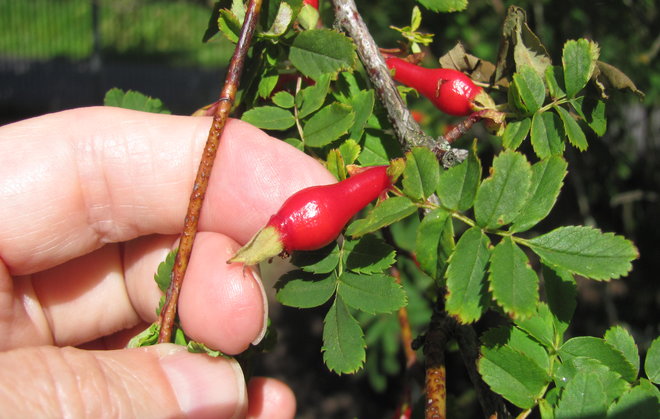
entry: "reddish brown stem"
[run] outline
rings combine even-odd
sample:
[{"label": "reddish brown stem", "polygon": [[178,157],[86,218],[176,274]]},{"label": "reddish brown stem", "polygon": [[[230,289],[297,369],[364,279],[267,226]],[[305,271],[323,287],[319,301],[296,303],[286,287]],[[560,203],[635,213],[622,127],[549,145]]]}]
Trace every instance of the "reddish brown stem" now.
[{"label": "reddish brown stem", "polygon": [[436,311],[433,316],[424,343],[425,365],[426,372],[425,377],[425,419],[442,419],[446,418],[446,379],[445,352],[447,344],[453,333],[455,326],[455,321],[451,318],[445,315],[444,312]]},{"label": "reddish brown stem", "polygon": [[213,116],[213,120],[197,173],[184,222],[184,226],[173,270],[171,276],[171,283],[167,291],[165,303],[161,311],[159,322],[160,327],[158,343],[171,342],[172,331],[176,316],[178,299],[192,250],[202,205],[221,136],[233,104],[240,80],[245,60],[257,22],[261,6],[263,0],[250,0],[247,6],[247,10],[241,32],[230,63],[227,72],[224,85],[221,91],[217,108]]}]

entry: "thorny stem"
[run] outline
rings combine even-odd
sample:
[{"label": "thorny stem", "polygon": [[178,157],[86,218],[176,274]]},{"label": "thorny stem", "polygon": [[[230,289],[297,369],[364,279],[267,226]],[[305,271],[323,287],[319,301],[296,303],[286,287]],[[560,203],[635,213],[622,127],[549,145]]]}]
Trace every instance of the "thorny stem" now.
[{"label": "thorny stem", "polygon": [[200,214],[208,183],[221,136],[233,104],[238,87],[245,60],[257,22],[261,6],[263,0],[249,0],[246,15],[236,47],[227,71],[224,85],[221,91],[218,106],[213,116],[213,120],[197,173],[184,222],[184,226],[173,270],[171,276],[171,283],[167,291],[165,303],[161,311],[159,322],[160,327],[158,341],[162,343],[171,342],[172,331],[176,316],[178,299],[192,250]]},{"label": "thorny stem", "polygon": [[404,150],[417,146],[427,147],[437,155],[445,167],[451,167],[463,161],[468,153],[464,150],[452,148],[449,142],[443,136],[436,140],[426,134],[412,117],[397,89],[378,47],[357,9],[354,0],[332,0],[337,24],[345,29],[356,45],[357,52],[380,100],[387,109],[388,115],[400,144]]}]

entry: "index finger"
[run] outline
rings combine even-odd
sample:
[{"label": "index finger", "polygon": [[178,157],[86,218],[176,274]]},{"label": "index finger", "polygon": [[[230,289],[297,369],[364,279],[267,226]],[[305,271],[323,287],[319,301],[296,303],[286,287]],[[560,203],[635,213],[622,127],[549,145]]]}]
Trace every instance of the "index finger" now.
[{"label": "index finger", "polygon": [[[48,268],[101,247],[106,243],[124,241],[152,233],[173,234],[180,232],[194,178],[210,125],[211,119],[152,114],[113,108],[86,108],[49,115],[0,128],[0,219],[5,220],[0,226],[0,256],[12,274],[27,274]],[[334,182],[332,176],[316,161],[248,124],[231,119],[226,126],[217,155],[199,226],[200,230],[222,232],[243,243],[256,231],[290,194],[306,186]]]}]

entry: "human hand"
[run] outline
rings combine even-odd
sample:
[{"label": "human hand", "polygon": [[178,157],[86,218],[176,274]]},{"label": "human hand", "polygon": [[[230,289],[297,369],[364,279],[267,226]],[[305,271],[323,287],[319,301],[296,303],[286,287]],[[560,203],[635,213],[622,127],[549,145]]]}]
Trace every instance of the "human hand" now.
[{"label": "human hand", "polygon": [[[128,338],[154,320],[160,294],[152,275],[178,237],[211,119],[150,114],[113,108],[87,108],[53,114],[0,127],[0,351],[0,405],[8,416],[108,416],[165,417],[190,416],[283,418],[295,415],[295,400],[289,388],[277,380],[256,377],[245,387],[243,375],[235,361],[186,352],[183,348],[168,344],[136,349],[122,349]],[[240,352],[264,335],[267,306],[257,271],[224,262],[261,227],[287,197],[303,187],[335,181],[318,162],[247,124],[233,120],[228,122],[219,148],[201,216],[198,233],[179,302],[179,320],[190,337],[231,355]],[[63,346],[112,349],[116,350],[86,350]]]}]

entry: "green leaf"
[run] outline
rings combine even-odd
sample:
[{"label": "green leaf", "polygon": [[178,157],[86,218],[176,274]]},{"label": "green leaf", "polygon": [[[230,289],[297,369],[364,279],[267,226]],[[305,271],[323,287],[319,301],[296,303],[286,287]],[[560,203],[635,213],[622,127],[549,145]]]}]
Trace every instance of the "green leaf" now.
[{"label": "green leaf", "polygon": [[113,88],[106,92],[103,105],[154,113],[170,114],[171,112],[165,108],[161,100],[159,99],[153,98],[133,90],[124,91],[118,88]]},{"label": "green leaf", "polygon": [[660,337],[656,337],[653,341],[647,352],[644,364],[644,368],[647,378],[651,381],[656,384],[660,384]]},{"label": "green leaf", "polygon": [[504,148],[509,149],[515,150],[519,147],[530,132],[530,128],[531,122],[530,118],[525,118],[525,119],[509,123],[505,129],[502,140]]},{"label": "green leaf", "polygon": [[178,249],[179,248],[169,251],[164,261],[159,264],[156,272],[154,275],[154,279],[158,286],[161,291],[165,292],[169,288],[171,281],[171,276],[175,261]]},{"label": "green leaf", "polygon": [[347,178],[347,173],[345,163],[339,149],[336,148],[329,151],[326,160],[325,165],[328,170],[340,181],[341,181]]},{"label": "green leaf", "polygon": [[467,6],[468,0],[417,0],[419,4],[423,6],[427,9],[432,11],[437,12],[447,13],[460,11],[464,10]]},{"label": "green leaf", "polygon": [[584,226],[569,226],[558,228],[550,232],[527,241],[526,242],[535,253],[540,256],[544,263],[552,267],[556,266],[586,277],[598,280],[615,279],[630,272],[632,260],[638,257],[638,252],[634,245],[628,240],[612,233],[603,233],[599,230]]},{"label": "green leaf", "polygon": [[345,164],[353,164],[359,156],[361,149],[359,145],[356,141],[352,139],[348,139],[343,143],[339,146],[339,150],[344,160]]},{"label": "green leaf", "polygon": [[211,357],[217,358],[218,357],[222,357],[231,358],[220,351],[212,349],[208,347],[203,343],[194,341],[188,341],[186,345],[187,352],[196,353],[203,353]]},{"label": "green leaf", "polygon": [[601,136],[605,134],[607,126],[607,122],[605,112],[605,101],[591,97],[579,97],[571,100],[570,102],[573,107],[580,116],[597,135]]},{"label": "green leaf", "polygon": [[291,259],[291,263],[300,268],[304,271],[319,274],[331,273],[339,263],[340,257],[339,248],[336,241],[318,250],[308,251],[298,251],[294,252]]},{"label": "green leaf", "polygon": [[296,123],[293,115],[290,111],[274,106],[263,106],[253,108],[247,111],[242,115],[241,119],[259,128],[275,130],[285,130],[291,127]]},{"label": "green leaf", "polygon": [[485,346],[489,348],[507,346],[516,351],[525,355],[535,362],[536,365],[548,373],[550,369],[550,358],[546,349],[527,333],[519,328],[508,325],[490,329],[482,335],[481,340]]},{"label": "green leaf", "polygon": [[276,16],[270,28],[266,31],[256,33],[259,38],[274,39],[284,35],[289,27],[293,20],[293,10],[290,5],[283,1],[279,5],[278,11]]},{"label": "green leaf", "polygon": [[564,133],[560,118],[552,112],[534,113],[531,126],[531,139],[532,145],[537,156],[542,159],[555,155],[562,155],[564,151],[565,147],[563,140]]},{"label": "green leaf", "polygon": [[579,371],[567,384],[563,392],[560,400],[555,410],[555,419],[573,419],[577,418],[584,419],[595,419],[604,418],[606,411],[606,397],[603,385],[596,374],[588,371]]},{"label": "green leaf", "polygon": [[303,74],[316,80],[322,75],[328,73],[335,73],[341,70],[348,70],[353,66],[356,57],[354,45],[350,39],[344,35],[336,31],[327,29],[312,29],[300,33],[294,40],[289,52],[289,58],[292,64]]},{"label": "green leaf", "polygon": [[336,102],[323,108],[312,116],[304,125],[303,130],[303,135],[305,144],[310,147],[321,147],[331,143],[347,132],[352,125],[355,116],[350,106]]},{"label": "green leaf", "polygon": [[446,274],[447,282],[446,311],[451,315],[455,317],[462,323],[470,323],[478,320],[485,311],[489,300],[487,293],[485,276],[489,255],[488,247],[489,243],[488,237],[478,228],[474,227],[465,231],[459,240],[453,253],[450,258]]},{"label": "green leaf", "polygon": [[567,110],[560,106],[555,106],[554,108],[559,115],[563,123],[564,129],[566,133],[571,144],[580,150],[583,151],[587,149],[588,145],[585,135],[583,131],[580,127],[578,123],[571,115]]},{"label": "green leaf", "polygon": [[476,220],[479,225],[486,228],[497,228],[509,223],[517,216],[527,201],[532,175],[531,166],[523,155],[513,151],[508,150],[502,152],[494,159],[490,177],[484,180],[477,191],[474,208]]},{"label": "green leaf", "polygon": [[217,22],[219,29],[226,38],[231,42],[235,44],[238,40],[241,28],[242,22],[236,17],[232,11],[224,9],[219,10],[219,14]]},{"label": "green leaf", "polygon": [[339,374],[349,373],[353,373],[360,369],[365,359],[365,343],[362,329],[351,313],[341,297],[338,296],[331,307],[324,319],[323,340],[323,345],[322,349],[324,361],[329,370],[333,371]]},{"label": "green leaf", "polygon": [[450,209],[464,211],[472,207],[481,177],[481,163],[476,153],[476,140],[469,151],[468,158],[462,163],[442,172],[439,179],[437,193],[442,205]]},{"label": "green leaf", "polygon": [[158,339],[160,327],[158,322],[151,324],[148,328],[136,335],[127,343],[126,348],[136,348],[140,347],[156,345],[158,343]]},{"label": "green leaf", "polygon": [[439,163],[435,154],[425,147],[416,147],[406,153],[406,165],[403,174],[402,184],[404,193],[413,199],[418,200],[424,200],[434,193],[438,184],[440,173]]},{"label": "green leaf", "polygon": [[635,419],[657,419],[660,408],[660,403],[655,393],[650,391],[643,385],[638,385],[630,389],[625,393],[615,402],[610,405],[607,414],[607,418],[616,419],[629,419],[633,412]]},{"label": "green leaf", "polygon": [[604,336],[604,340],[615,348],[621,351],[625,357],[633,366],[635,370],[635,376],[638,375],[640,364],[638,349],[632,336],[627,330],[620,326],[614,326],[607,330]]},{"label": "green leaf", "polygon": [[401,156],[400,146],[395,137],[381,129],[365,129],[362,151],[358,159],[359,163],[366,166],[373,165],[379,165],[388,164],[392,158]]},{"label": "green leaf", "polygon": [[288,92],[284,91],[280,91],[273,95],[272,100],[274,104],[280,107],[285,108],[292,108],[294,105],[294,97]]},{"label": "green leaf", "polygon": [[576,357],[565,362],[559,365],[555,372],[555,381],[558,386],[564,388],[580,372],[587,372],[594,373],[603,386],[603,390],[605,394],[605,405],[609,405],[616,399],[622,395],[631,386],[618,374],[599,361],[591,358],[583,357]]},{"label": "green leaf", "polygon": [[277,84],[279,77],[276,70],[273,68],[265,68],[258,81],[257,92],[260,98],[266,99],[270,97]]},{"label": "green leaf", "polygon": [[585,336],[581,336],[570,339],[562,345],[558,353],[564,363],[578,357],[583,357],[597,360],[613,371],[618,373],[626,380],[630,382],[634,381],[637,376],[635,368],[625,357],[622,352],[611,345],[604,340],[595,337]]},{"label": "green leaf", "polygon": [[407,197],[393,197],[385,200],[374,207],[364,219],[359,219],[351,223],[345,233],[350,236],[356,237],[379,230],[381,228],[403,219],[415,212],[417,208]]},{"label": "green leaf", "polygon": [[300,109],[298,116],[298,118],[302,119],[321,108],[329,91],[329,88],[331,79],[330,75],[324,75],[319,77],[314,85],[303,89],[296,95],[296,104]]},{"label": "green leaf", "polygon": [[591,77],[593,73],[599,54],[599,49],[597,44],[586,39],[581,39],[577,40],[570,40],[566,42],[563,49],[562,60],[566,93],[569,98],[575,97],[578,92],[583,89]]},{"label": "green leaf", "polygon": [[373,235],[365,235],[358,240],[346,242],[344,250],[347,253],[346,258],[346,269],[350,270],[357,273],[367,274],[378,273],[383,271],[393,265],[396,260],[396,253],[394,249],[383,240]]},{"label": "green leaf", "polygon": [[358,142],[361,138],[368,119],[372,114],[375,101],[374,90],[362,90],[351,97],[351,105],[355,113],[355,118],[354,123],[350,130],[350,137]]},{"label": "green leaf", "polygon": [[496,345],[492,347],[482,346],[481,351],[482,355],[478,362],[478,370],[484,380],[494,392],[500,394],[509,401],[519,407],[525,409],[532,408],[541,396],[549,380],[548,374],[531,358],[507,345],[501,346]]},{"label": "green leaf", "polygon": [[552,313],[555,332],[555,347],[559,345],[563,342],[563,335],[567,330],[576,307],[576,300],[577,292],[575,280],[570,273],[560,270],[556,271],[544,266],[543,269],[543,278],[546,297],[551,314]]},{"label": "green leaf", "polygon": [[316,8],[306,3],[304,3],[297,17],[297,20],[304,29],[307,30],[313,29],[316,27],[320,17],[319,12]]},{"label": "green leaf", "polygon": [[563,184],[563,180],[567,173],[567,163],[562,157],[554,156],[533,164],[530,190],[528,199],[518,215],[514,220],[510,231],[515,232],[521,232],[530,229],[549,214],[553,207],[561,190]]},{"label": "green leaf", "polygon": [[515,318],[526,318],[534,313],[538,299],[538,278],[535,272],[531,267],[528,259],[524,252],[516,245],[510,237],[505,237],[492,251],[490,259],[490,290],[494,298],[507,314]]},{"label": "green leaf", "polygon": [[339,278],[339,282],[337,290],[338,295],[349,305],[354,308],[371,314],[380,313],[389,313],[397,310],[406,305],[406,296],[401,285],[397,283],[393,277],[381,274],[367,275],[360,275],[348,272],[344,272]]},{"label": "green leaf", "polygon": [[523,65],[513,76],[513,80],[527,111],[532,114],[539,110],[543,104],[545,97],[545,88],[543,80],[539,74],[531,67],[527,65]]},{"label": "green leaf", "polygon": [[449,256],[455,247],[453,237],[452,219],[449,212],[441,208],[428,213],[423,219],[418,227],[416,239],[415,255],[421,269],[435,279],[439,278],[444,274]]},{"label": "green leaf", "polygon": [[550,311],[549,307],[544,302],[539,302],[536,307],[535,312],[532,316],[522,319],[516,319],[515,324],[529,335],[548,348],[556,348],[555,341],[554,317]]},{"label": "green leaf", "polygon": [[294,270],[285,274],[281,277],[276,285],[277,291],[277,300],[283,305],[300,308],[309,308],[319,306],[328,301],[335,292],[337,284],[337,278],[335,274],[325,275],[326,276],[315,275],[298,270]]},{"label": "green leaf", "polygon": [[558,66],[548,66],[545,71],[545,82],[548,87],[549,93],[552,98],[557,99],[564,97],[566,95],[562,87],[559,83],[560,79],[563,85],[563,69]]}]

